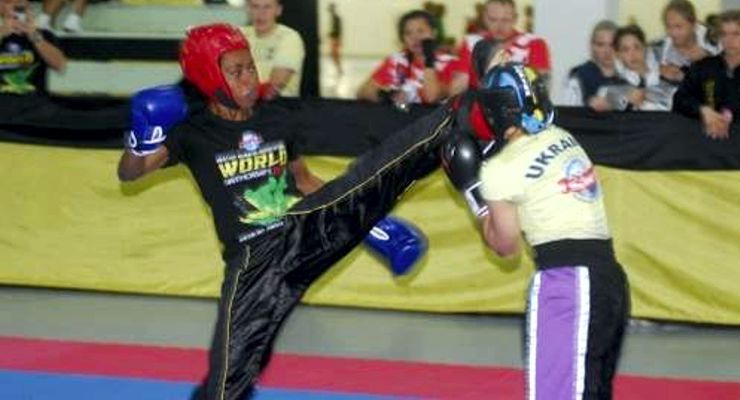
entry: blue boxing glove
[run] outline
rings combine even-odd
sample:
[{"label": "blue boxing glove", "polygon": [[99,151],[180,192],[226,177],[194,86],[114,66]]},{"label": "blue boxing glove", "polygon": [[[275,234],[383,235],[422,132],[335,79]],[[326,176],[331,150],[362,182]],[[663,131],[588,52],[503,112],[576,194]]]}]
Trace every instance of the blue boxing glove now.
[{"label": "blue boxing glove", "polygon": [[428,247],[427,240],[423,233],[417,228],[409,222],[393,217],[386,217],[378,222],[364,240],[365,245],[385,260],[394,276],[402,276],[408,274],[411,270],[412,266],[424,255]]},{"label": "blue boxing glove", "polygon": [[165,140],[167,131],[175,125],[186,118],[188,111],[186,100],[182,90],[179,86],[169,85],[163,85],[140,90],[131,98],[131,130],[125,133],[125,145],[132,154],[139,156],[144,156],[155,153]]}]

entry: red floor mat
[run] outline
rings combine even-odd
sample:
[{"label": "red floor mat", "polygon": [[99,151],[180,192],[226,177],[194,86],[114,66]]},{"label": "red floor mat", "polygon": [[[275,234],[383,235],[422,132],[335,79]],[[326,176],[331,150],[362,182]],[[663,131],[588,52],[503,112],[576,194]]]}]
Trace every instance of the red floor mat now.
[{"label": "red floor mat", "polygon": [[[397,361],[390,361],[284,354],[276,354],[261,381],[262,386],[291,389],[318,390],[357,393],[463,399],[484,399],[493,398],[514,399],[523,397],[523,375],[521,370],[510,368],[469,366]],[[0,369],[141,378],[194,382],[199,380],[205,372],[206,354],[205,350],[149,346],[92,343],[0,337]],[[621,375],[617,378],[615,398],[622,400],[662,399],[683,400],[705,399],[722,400],[740,400],[740,382],[723,382]]]}]

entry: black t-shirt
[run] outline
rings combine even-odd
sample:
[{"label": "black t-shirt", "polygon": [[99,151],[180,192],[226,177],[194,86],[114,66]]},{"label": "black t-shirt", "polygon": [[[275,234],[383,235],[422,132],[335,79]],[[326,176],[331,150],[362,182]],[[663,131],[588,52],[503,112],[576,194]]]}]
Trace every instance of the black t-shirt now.
[{"label": "black t-shirt", "polygon": [[[23,35],[11,34],[0,41],[0,93],[20,94],[39,93],[47,93],[47,65],[28,38]],[[46,30],[39,30],[45,39],[57,47],[57,40],[53,33]]]},{"label": "black t-shirt", "polygon": [[206,202],[210,206],[219,238],[224,246],[223,259],[228,259],[237,253],[241,244],[279,228],[284,224],[283,216],[288,208],[300,199],[301,193],[296,189],[295,181],[287,165],[297,157],[295,126],[288,111],[272,105],[264,105],[257,108],[250,119],[238,122],[221,119],[206,109],[169,131],[165,144],[169,152],[168,166],[181,162],[190,169]]}]

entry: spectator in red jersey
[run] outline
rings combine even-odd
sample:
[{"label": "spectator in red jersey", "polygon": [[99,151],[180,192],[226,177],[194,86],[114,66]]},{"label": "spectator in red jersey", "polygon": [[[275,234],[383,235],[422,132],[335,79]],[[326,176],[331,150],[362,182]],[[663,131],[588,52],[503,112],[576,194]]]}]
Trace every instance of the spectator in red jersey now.
[{"label": "spectator in red jersey", "polygon": [[452,93],[459,93],[470,87],[477,87],[477,78],[473,72],[471,56],[475,45],[482,40],[503,41],[506,49],[510,54],[510,61],[523,63],[537,71],[540,76],[547,80],[551,69],[551,62],[548,47],[544,39],[533,34],[519,31],[515,28],[518,17],[514,0],[487,0],[484,7],[483,20],[487,30],[482,33],[471,34],[465,36],[459,52],[461,74],[456,74],[452,87]]},{"label": "spectator in red jersey", "polygon": [[457,58],[437,51],[436,33],[434,17],[426,11],[416,10],[403,14],[398,25],[398,35],[404,46],[402,50],[387,57],[358,90],[357,98],[377,102],[387,101],[403,108],[412,103],[420,103],[433,104],[445,98],[449,93],[449,87]]}]

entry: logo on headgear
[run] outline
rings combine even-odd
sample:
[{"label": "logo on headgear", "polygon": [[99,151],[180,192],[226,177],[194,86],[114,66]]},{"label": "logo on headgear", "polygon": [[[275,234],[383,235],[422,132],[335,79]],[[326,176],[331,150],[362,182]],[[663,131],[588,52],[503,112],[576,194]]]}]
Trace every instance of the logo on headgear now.
[{"label": "logo on headgear", "polygon": [[239,143],[239,148],[252,152],[257,150],[262,143],[263,142],[261,136],[257,133],[248,129],[247,131],[243,132],[241,141]]},{"label": "logo on headgear", "polygon": [[599,186],[595,174],[593,165],[581,158],[574,158],[566,161],[564,169],[565,177],[558,182],[563,194],[571,193],[578,199],[587,202],[594,202],[599,196]]}]

